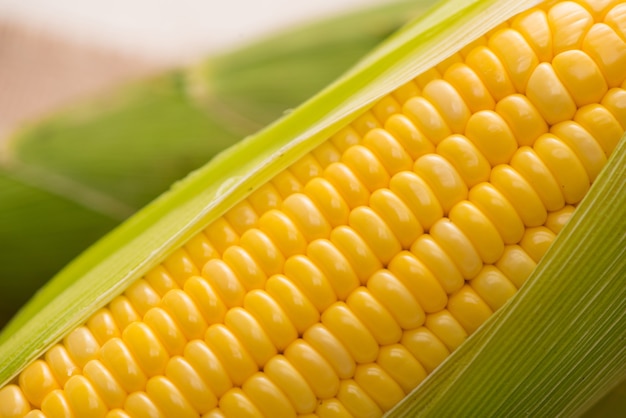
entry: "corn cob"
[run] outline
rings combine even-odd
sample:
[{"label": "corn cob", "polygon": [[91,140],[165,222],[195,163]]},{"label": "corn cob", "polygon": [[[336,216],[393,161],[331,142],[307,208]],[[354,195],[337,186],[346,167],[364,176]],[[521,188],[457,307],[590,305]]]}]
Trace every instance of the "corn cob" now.
[{"label": "corn cob", "polygon": [[526,11],[375,103],[370,109],[212,223],[30,366],[14,382],[0,390],[0,416],[236,416],[377,416],[390,409],[430,373],[522,285],[596,177],[626,128],[626,8],[624,2],[564,2]]}]

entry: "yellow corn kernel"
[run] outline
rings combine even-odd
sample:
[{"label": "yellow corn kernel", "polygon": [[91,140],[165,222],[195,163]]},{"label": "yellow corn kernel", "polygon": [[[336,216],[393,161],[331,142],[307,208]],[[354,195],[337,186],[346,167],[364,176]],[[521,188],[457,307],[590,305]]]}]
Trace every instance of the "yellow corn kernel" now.
[{"label": "yellow corn kernel", "polygon": [[533,49],[537,56],[540,62],[550,62],[552,59],[552,34],[545,11],[538,9],[532,9],[519,15],[512,20],[511,28],[519,32]]},{"label": "yellow corn kernel", "polygon": [[566,1],[557,3],[549,9],[547,16],[553,35],[553,49],[555,55],[566,50],[576,49],[580,49],[584,35],[586,34],[593,24],[593,18],[588,11],[581,6],[571,1]]},{"label": "yellow corn kernel", "polygon": [[43,414],[49,417],[69,417],[73,418],[74,416],[70,408],[65,391],[58,389],[51,392],[46,396],[42,402],[41,410]]},{"label": "yellow corn kernel", "polygon": [[297,338],[297,331],[283,310],[278,304],[267,292],[260,290],[253,290],[246,295],[244,302],[244,308],[250,312],[259,322],[279,351],[281,351],[294,340]]},{"label": "yellow corn kernel", "polygon": [[371,111],[367,111],[360,116],[355,119],[351,124],[355,132],[361,137],[367,132],[376,128],[380,128],[380,122],[376,118]]},{"label": "yellow corn kernel", "polygon": [[326,399],[335,396],[338,390],[339,383],[339,379],[332,367],[327,361],[304,340],[298,339],[288,346],[284,353],[285,357],[303,377],[308,383],[315,394],[320,399]]},{"label": "yellow corn kernel", "polygon": [[312,154],[323,168],[325,168],[332,163],[339,161],[341,154],[339,150],[329,141],[323,143],[315,149],[311,151]]},{"label": "yellow corn kernel", "polygon": [[361,145],[354,145],[343,153],[341,160],[355,175],[367,189],[371,192],[379,188],[386,187],[388,183],[389,175],[377,157],[367,148]]},{"label": "yellow corn kernel", "polygon": [[344,345],[320,322],[307,329],[302,338],[322,356],[326,359],[341,379],[345,379],[353,376],[356,365],[354,359]]},{"label": "yellow corn kernel", "polygon": [[504,197],[502,193],[491,184],[487,183],[482,183],[470,189],[468,200],[477,206],[490,220],[494,225],[500,234],[505,244],[513,244],[519,242],[523,235],[525,227],[520,216],[511,203]]},{"label": "yellow corn kernel", "polygon": [[178,388],[164,376],[154,376],[146,383],[146,392],[165,417],[193,418],[197,417],[197,413],[184,396],[180,392]]},{"label": "yellow corn kernel", "polygon": [[496,263],[496,267],[501,270],[512,283],[519,289],[529,276],[536,266],[536,262],[518,245],[513,245],[511,246],[507,246],[500,260]]},{"label": "yellow corn kernel", "polygon": [[[131,417],[128,413],[121,409],[115,409],[111,410],[107,413],[106,418],[131,418]],[[38,418],[40,417],[31,417],[34,418]],[[45,418],[46,417],[42,417],[40,418]]]},{"label": "yellow corn kernel", "polygon": [[446,71],[443,78],[454,87],[465,101],[471,113],[483,110],[492,110],[496,103],[484,84],[470,67],[463,63],[457,63],[450,66]]},{"label": "yellow corn kernel", "polygon": [[169,353],[173,355],[182,353],[187,342],[187,340],[178,326],[168,313],[159,307],[149,310],[144,317],[144,322],[150,327]]},{"label": "yellow corn kernel", "polygon": [[363,145],[372,151],[384,167],[387,173],[391,175],[401,171],[410,170],[413,162],[411,158],[401,145],[390,133],[383,129],[378,129],[368,132],[363,139]]},{"label": "yellow corn kernel", "polygon": [[602,104],[615,118],[619,123],[624,130],[626,130],[626,91],[622,88],[614,88],[609,90],[602,100]]},{"label": "yellow corn kernel", "polygon": [[437,197],[443,209],[444,213],[448,213],[452,206],[462,200],[467,198],[468,189],[464,181],[454,167],[446,160],[442,157],[436,154],[430,154],[420,157],[415,163],[414,168],[414,172],[422,177],[432,190]]},{"label": "yellow corn kernel", "polygon": [[203,276],[220,297],[220,298],[227,307],[241,306],[246,292],[236,275],[224,261],[220,259],[213,259],[206,263],[202,271]]},{"label": "yellow corn kernel", "polygon": [[620,124],[610,112],[603,106],[599,104],[591,104],[582,107],[577,111],[574,120],[591,134],[602,148],[607,156],[613,151],[622,135],[623,131]]},{"label": "yellow corn kernel", "polygon": [[626,77],[623,70],[626,65],[626,42],[621,38],[607,25],[603,23],[598,23],[593,25],[586,35],[583,42],[582,49],[586,53],[596,62],[603,74],[609,87],[616,87],[620,85]]},{"label": "yellow corn kernel", "polygon": [[327,180],[323,178],[312,179],[304,188],[304,192],[317,206],[325,218],[331,226],[338,226],[347,222],[348,215],[350,210],[346,202],[337,189]]},{"label": "yellow corn kernel", "polygon": [[474,113],[470,118],[466,131],[467,138],[474,143],[478,150],[482,153],[492,166],[499,164],[507,163],[517,148],[517,143],[510,129],[504,120],[496,112],[487,110]]},{"label": "yellow corn kernel", "polygon": [[449,311],[444,309],[442,311],[432,314],[427,315],[425,326],[443,342],[450,351],[454,351],[466,339],[468,334]]},{"label": "yellow corn kernel", "polygon": [[[296,329],[300,334],[304,332],[312,325],[319,322],[320,315],[319,311],[306,295],[299,289],[297,285],[286,277],[281,275],[274,275],[267,282],[265,290],[284,310]],[[314,287],[315,283],[308,283],[310,290],[315,291]],[[325,285],[329,285],[326,281]]]},{"label": "yellow corn kernel", "polygon": [[343,405],[340,401],[335,398],[321,401],[318,406],[315,412],[319,418],[353,418],[353,416]]},{"label": "yellow corn kernel", "polygon": [[102,400],[109,408],[122,408],[124,404],[127,394],[108,369],[100,360],[92,360],[86,364],[83,370],[83,374],[87,378]]},{"label": "yellow corn kernel", "polygon": [[345,303],[341,302],[336,302],[323,313],[321,319],[322,324],[345,346],[357,363],[374,362],[378,354],[378,345],[375,339],[372,335],[359,319],[355,316]]},{"label": "yellow corn kernel", "polygon": [[250,400],[240,388],[233,388],[223,396],[220,399],[219,408],[227,416],[247,418],[262,418],[263,414],[258,409]]},{"label": "yellow corn kernel", "polygon": [[494,313],[474,290],[469,285],[465,285],[462,289],[450,296],[447,308],[452,316],[458,321],[468,334],[472,333]]},{"label": "yellow corn kernel", "polygon": [[470,111],[464,100],[457,91],[451,84],[444,80],[439,79],[432,81],[425,86],[422,92],[424,98],[434,105],[436,109],[452,132],[459,134],[464,132],[468,120],[470,116]]},{"label": "yellow corn kernel", "polygon": [[273,185],[273,184],[269,182],[261,186],[248,196],[248,200],[257,214],[262,214],[271,209],[274,209],[279,207],[282,201],[282,199],[277,189]]},{"label": "yellow corn kernel", "polygon": [[527,145],[531,146],[540,135],[548,131],[548,125],[535,106],[531,103],[527,97],[519,94],[515,94],[506,97],[498,102],[495,108],[496,113],[505,121],[517,142],[521,146]]},{"label": "yellow corn kernel", "polygon": [[528,183],[532,185],[535,191],[541,200],[546,210],[551,211],[558,210],[565,205],[565,200],[563,194],[555,177],[534,149],[526,146],[518,148],[511,161],[511,167],[517,171]]},{"label": "yellow corn kernel", "polygon": [[514,29],[506,28],[496,32],[489,38],[488,47],[499,57],[507,72],[516,90],[521,93],[525,92],[527,83],[531,73],[539,63],[539,59],[531,47],[520,33]]},{"label": "yellow corn kernel", "polygon": [[239,240],[239,236],[228,222],[222,217],[213,222],[206,228],[204,232],[213,246],[220,254],[231,245],[236,245]]},{"label": "yellow corn kernel", "polygon": [[515,89],[503,65],[498,58],[490,49],[485,46],[478,46],[470,51],[466,58],[466,63],[477,75],[485,85],[493,98],[498,101],[507,96],[515,93]]},{"label": "yellow corn kernel", "polygon": [[369,397],[377,403],[381,410],[385,411],[390,409],[404,397],[404,392],[400,386],[376,363],[359,365],[356,370],[354,378],[355,383],[359,385]]},{"label": "yellow corn kernel", "polygon": [[[222,324],[214,324],[207,329],[205,341],[209,348],[215,352],[215,356],[219,358],[218,362],[223,363],[229,377],[235,385],[240,386],[249,377],[259,369],[253,359],[233,334],[231,330]],[[208,353],[201,353],[206,356]],[[196,363],[195,367],[199,367]]]},{"label": "yellow corn kernel", "polygon": [[404,329],[411,329],[422,325],[425,319],[425,313],[421,306],[405,285],[388,270],[381,270],[373,274],[367,283],[367,288],[371,294],[393,317],[398,326]]},{"label": "yellow corn kernel", "polygon": [[283,392],[298,414],[304,414],[314,412],[317,403],[317,399],[311,388],[302,376],[284,356],[278,355],[269,360],[263,369],[266,376]]},{"label": "yellow corn kernel", "polygon": [[298,180],[289,170],[285,170],[274,177],[271,182],[274,186],[282,198],[294,193],[301,191],[302,185]]},{"label": "yellow corn kernel", "polygon": [[271,417],[296,417],[296,412],[291,403],[284,393],[263,373],[258,372],[252,376],[243,384],[242,389],[249,399],[254,403],[264,416]]},{"label": "yellow corn kernel", "polygon": [[260,230],[266,234],[273,242],[281,253],[286,257],[291,255],[304,253],[306,249],[306,241],[303,235],[297,228],[293,222],[285,213],[274,209],[265,213],[258,221]]},{"label": "yellow corn kernel", "polygon": [[80,373],[79,367],[73,362],[66,349],[63,345],[57,344],[50,349],[45,355],[45,360],[48,364],[56,381],[60,386],[64,386],[67,380],[72,376]]},{"label": "yellow corn kernel", "polygon": [[416,174],[411,172],[401,172],[392,177],[390,184],[390,190],[396,194],[412,211],[422,226],[424,230],[428,230],[434,222],[443,216],[443,209],[430,186],[420,177]]},{"label": "yellow corn kernel", "polygon": [[183,287],[185,280],[192,275],[198,275],[199,273],[198,269],[184,249],[180,248],[167,258],[162,264],[169,273],[173,279],[177,282],[180,287]]},{"label": "yellow corn kernel", "polygon": [[348,224],[364,241],[383,265],[387,264],[394,255],[401,250],[401,245],[397,238],[386,224],[371,208],[362,206],[354,209],[350,214]]},{"label": "yellow corn kernel", "polygon": [[[43,400],[47,394],[56,389],[60,388],[58,383],[53,375],[48,363],[42,360],[37,360],[23,370],[19,377],[19,385],[29,403],[39,408]],[[4,404],[9,405],[9,401],[2,401],[0,405]],[[3,396],[8,396],[9,392]],[[5,414],[8,416],[13,416],[10,414]],[[4,417],[5,415],[0,415]]]},{"label": "yellow corn kernel", "polygon": [[184,247],[190,258],[196,266],[202,266],[207,261],[213,258],[218,258],[219,254],[218,253],[204,233],[200,232],[189,240]]},{"label": "yellow corn kernel", "polygon": [[[48,418],[39,410],[31,410],[25,415],[23,415],[23,418]],[[109,418],[109,414],[107,414],[107,418]]]},{"label": "yellow corn kernel", "polygon": [[354,314],[367,328],[381,346],[395,343],[401,338],[402,330],[391,315],[371,294],[366,288],[361,287],[352,292],[346,302],[347,305]]},{"label": "yellow corn kernel", "polygon": [[444,344],[432,331],[425,327],[421,327],[413,330],[405,331],[401,340],[401,344],[407,348],[411,353],[424,367],[429,374],[450,355],[450,350]]},{"label": "yellow corn kernel", "polygon": [[418,236],[423,233],[423,228],[414,215],[404,202],[391,191],[388,189],[378,189],[370,197],[369,205],[380,217],[386,226],[388,227],[404,249],[408,249]]},{"label": "yellow corn kernel", "polygon": [[[446,274],[451,271],[457,274],[459,281],[463,282],[462,277],[454,267],[452,263],[429,236],[421,236],[409,252],[404,251],[396,256],[390,263],[388,268],[410,292],[425,312],[435,312],[444,308],[447,303],[447,288],[453,288],[457,285],[448,286],[440,281],[451,278]],[[428,258],[421,257],[421,251],[432,248],[437,252],[428,253],[424,251],[424,255],[428,255]],[[431,268],[434,267],[444,267],[440,270]]]},{"label": "yellow corn kernel", "polygon": [[451,135],[438,144],[437,149],[437,153],[442,156],[451,163],[463,179],[469,188],[477,184],[488,180],[491,168],[487,160],[474,144],[465,137],[461,135]]},{"label": "yellow corn kernel", "polygon": [[300,193],[289,195],[283,202],[282,209],[293,222],[304,236],[307,242],[320,238],[328,237],[331,227],[313,201],[307,195]]},{"label": "yellow corn kernel", "polygon": [[217,406],[218,399],[211,391],[198,373],[184,357],[180,356],[174,356],[168,362],[165,372],[165,376],[173,386],[179,389],[182,395],[197,412],[202,413],[208,412]]},{"label": "yellow corn kernel", "polygon": [[241,247],[252,257],[267,276],[281,272],[285,258],[268,236],[258,229],[250,229],[242,235],[240,243]]},{"label": "yellow corn kernel", "polygon": [[[461,288],[465,282],[463,276],[450,257],[430,235],[424,234],[415,241],[411,247],[411,251],[424,265],[429,271],[425,274],[432,273],[446,293],[451,293]],[[436,311],[437,302],[431,305],[430,311]],[[435,293],[431,293],[429,297],[434,297]],[[439,298],[434,298],[432,302],[436,302]],[[416,288],[414,292],[420,293]],[[404,256],[400,253],[397,257]],[[423,269],[417,269],[418,272]],[[390,264],[390,268],[393,268]]]},{"label": "yellow corn kernel", "polygon": [[401,388],[405,394],[409,392],[419,384],[423,380],[427,377],[427,373],[424,368],[402,344],[389,345],[381,348],[377,361],[377,363]]},{"label": "yellow corn kernel", "polygon": [[403,107],[403,113],[414,123],[416,128],[421,132],[432,142],[436,144],[453,133],[432,103],[422,97],[414,97],[407,101]]},{"label": "yellow corn kernel", "polygon": [[165,269],[163,266],[159,265],[150,271],[145,275],[145,279],[152,288],[161,296],[167,293],[169,290],[179,288],[178,284],[174,280]]},{"label": "yellow corn kernel", "polygon": [[346,257],[361,283],[365,283],[368,277],[376,271],[383,267],[380,260],[367,245],[359,235],[351,228],[347,226],[341,226],[331,231],[330,240],[335,247]]},{"label": "yellow corn kernel", "polygon": [[290,258],[285,262],[284,273],[303,293],[320,313],[337,300],[336,296],[327,278],[313,262],[306,257],[297,255]]},{"label": "yellow corn kernel", "polygon": [[459,228],[462,233],[470,240],[485,264],[492,264],[500,258],[504,249],[504,243],[497,230],[493,224],[475,205],[468,201],[463,201],[455,205],[450,212],[449,217],[450,221]]},{"label": "yellow corn kernel", "polygon": [[528,98],[541,114],[548,124],[555,124],[572,118],[577,109],[573,98],[559,79],[552,66],[546,63],[540,63],[533,72],[528,82],[527,93]]},{"label": "yellow corn kernel", "polygon": [[22,391],[19,386],[11,384],[0,389],[0,416],[10,418],[23,416],[29,412],[31,408]]},{"label": "yellow corn kernel", "polygon": [[109,307],[111,313],[120,331],[123,331],[128,325],[132,323],[140,320],[141,318],[132,305],[128,298],[122,295],[117,297],[112,301],[110,302]]},{"label": "yellow corn kernel", "polygon": [[239,236],[248,229],[255,227],[258,219],[258,215],[247,200],[243,200],[237,204],[223,216],[230,224]]},{"label": "yellow corn kernel", "polygon": [[551,230],[554,234],[558,234],[570,218],[574,211],[576,207],[568,205],[558,211],[549,214],[544,226]]},{"label": "yellow corn kernel", "polygon": [[224,324],[231,329],[233,333],[247,350],[255,361],[259,368],[263,367],[268,360],[277,354],[277,350],[270,339],[256,319],[247,311],[239,307],[235,307],[228,311],[225,317]]},{"label": "yellow corn kernel", "polygon": [[70,407],[75,416],[80,417],[85,417],[104,418],[108,410],[108,408],[94,389],[90,382],[82,375],[75,375],[67,381],[64,390]]},{"label": "yellow corn kernel", "polygon": [[122,386],[125,391],[129,393],[145,388],[147,378],[122,340],[118,338],[113,338],[102,346],[100,352],[100,362],[106,367]]},{"label": "yellow corn kernel", "polygon": [[201,340],[190,341],[185,348],[184,357],[205,381],[212,393],[221,398],[228,390],[232,388],[233,384],[224,366],[213,351]]},{"label": "yellow corn kernel", "polygon": [[586,193],[591,185],[587,174],[581,162],[570,148],[556,137],[550,134],[546,134],[539,138],[535,143],[533,148],[537,154],[544,162],[554,176],[564,196],[565,202],[571,204],[578,203]]},{"label": "yellow corn kernel", "polygon": [[626,40],[626,7],[622,2],[621,4],[617,4],[608,11],[605,16],[604,21],[609,26],[618,34],[622,37],[622,39]]},{"label": "yellow corn kernel", "polygon": [[420,94],[420,90],[416,83],[412,79],[410,81],[397,88],[392,94],[392,95],[396,100],[399,104],[403,104],[410,98]]},{"label": "yellow corn kernel", "polygon": [[383,413],[377,404],[368,395],[354,380],[350,379],[351,380],[342,380],[337,398],[349,413],[355,418],[376,417],[382,417]]},{"label": "yellow corn kernel", "polygon": [[452,222],[447,218],[443,218],[431,228],[430,234],[432,237],[450,257],[461,273],[466,279],[470,279],[476,276],[482,267],[482,262],[479,254],[474,246],[464,233]]},{"label": "yellow corn kernel", "polygon": [[187,293],[181,290],[175,289],[167,293],[163,298],[161,305],[165,311],[167,311],[179,326],[186,338],[190,340],[202,337],[208,325],[201,314],[195,303]]},{"label": "yellow corn kernel", "polygon": [[497,268],[491,265],[486,265],[476,277],[468,283],[472,288],[489,307],[494,311],[498,309],[502,306],[516,293],[517,289],[513,283]]},{"label": "yellow corn kernel", "polygon": [[331,164],[327,167],[324,173],[324,177],[331,185],[335,187],[338,194],[341,197],[348,203],[350,208],[352,208],[366,204],[369,198],[370,193],[369,191],[347,165],[341,162]]},{"label": "yellow corn kernel", "polygon": [[[320,176],[323,170],[321,166],[317,161],[314,156],[310,154],[307,154],[292,164],[289,168],[289,170],[303,186],[305,184],[311,179]],[[238,214],[234,214],[235,218]]]},{"label": "yellow corn kernel", "polygon": [[140,279],[131,285],[124,293],[124,294],[135,308],[139,316],[142,316],[151,308],[158,305],[161,299],[159,294],[153,289],[147,281]]},{"label": "yellow corn kernel", "polygon": [[338,300],[345,300],[352,290],[359,286],[359,279],[346,258],[331,241],[325,240],[316,240],[308,245],[307,251],[307,255],[320,269],[324,273],[326,277],[331,277],[334,279],[330,281]]},{"label": "yellow corn kernel", "polygon": [[99,343],[102,344],[112,338],[119,337],[121,335],[113,317],[110,311],[106,308],[102,308],[94,313],[87,322],[87,326]]},{"label": "yellow corn kernel", "polygon": [[401,144],[412,159],[415,159],[422,155],[433,152],[434,146],[432,142],[403,114],[397,114],[390,117],[385,125],[385,129]]},{"label": "yellow corn kernel", "polygon": [[165,416],[155,404],[153,400],[144,392],[138,392],[131,393],[127,398],[123,409],[133,417],[142,418],[165,418]]},{"label": "yellow corn kernel", "polygon": [[587,104],[599,102],[608,89],[607,83],[599,68],[588,55],[579,50],[570,50],[558,54],[553,60],[552,64],[557,75],[572,96],[577,106],[579,107]]},{"label": "yellow corn kernel", "polygon": [[226,263],[239,279],[241,283],[246,290],[258,289],[263,288],[267,277],[260,267],[248,252],[239,246],[232,246],[223,252],[222,260]]},{"label": "yellow corn kernel", "polygon": [[505,165],[498,165],[492,171],[490,181],[511,203],[526,226],[530,227],[535,226],[542,225],[547,215],[546,209],[543,205],[537,193],[527,181],[516,171],[511,166]]},{"label": "yellow corn kernel", "polygon": [[526,232],[520,243],[521,248],[536,262],[540,260],[547,250],[553,241],[555,237],[554,233],[547,228],[542,226],[529,229]]}]

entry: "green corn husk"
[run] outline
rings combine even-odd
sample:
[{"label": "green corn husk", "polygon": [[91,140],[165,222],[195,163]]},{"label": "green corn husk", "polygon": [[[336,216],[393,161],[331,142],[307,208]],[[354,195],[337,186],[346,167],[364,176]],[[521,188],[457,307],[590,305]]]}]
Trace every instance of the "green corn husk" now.
[{"label": "green corn husk", "polygon": [[[576,416],[585,411],[626,377],[626,194],[622,193],[626,178],[626,139],[622,139],[607,165],[571,219],[521,291],[389,414],[393,416]],[[0,385],[10,381],[26,363],[104,304],[184,241],[303,154],[315,147],[332,131],[358,116],[369,103],[461,48],[467,42],[515,14],[537,3],[532,0],[451,0],[443,3],[392,37],[351,72],[281,120],[228,150],[175,186],[71,263],[10,323],[0,337]]]},{"label": "green corn husk", "polygon": [[333,80],[377,44],[416,14],[422,12],[433,0],[418,2],[397,2],[332,18],[298,29],[294,29],[229,53],[208,59],[194,66],[169,71],[153,78],[126,86],[104,97],[70,107],[14,134],[0,158],[0,322],[1,328],[25,301],[49,278],[87,246],[163,192],[175,181],[203,164],[222,150],[281,116],[285,110],[293,108]]}]

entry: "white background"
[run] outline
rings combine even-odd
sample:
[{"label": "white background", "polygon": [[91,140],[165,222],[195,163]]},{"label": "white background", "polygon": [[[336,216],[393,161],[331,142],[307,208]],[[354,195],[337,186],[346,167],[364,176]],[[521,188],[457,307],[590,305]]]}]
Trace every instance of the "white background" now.
[{"label": "white background", "polygon": [[9,20],[32,28],[70,37],[81,42],[100,45],[123,51],[136,52],[156,58],[171,60],[188,59],[203,53],[212,52],[245,42],[271,30],[290,26],[333,13],[382,2],[377,0],[190,0],[0,0],[0,20]]}]

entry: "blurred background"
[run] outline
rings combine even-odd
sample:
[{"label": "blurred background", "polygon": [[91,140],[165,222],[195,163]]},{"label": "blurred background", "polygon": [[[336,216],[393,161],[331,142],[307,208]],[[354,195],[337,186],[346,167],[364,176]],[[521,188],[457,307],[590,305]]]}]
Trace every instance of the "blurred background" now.
[{"label": "blurred background", "polygon": [[319,0],[312,2],[281,0],[231,0],[227,1],[179,0],[0,0],[0,138],[5,137],[17,125],[85,96],[166,68],[196,61],[201,57],[239,46],[277,30],[359,7],[381,3],[381,0]]}]

